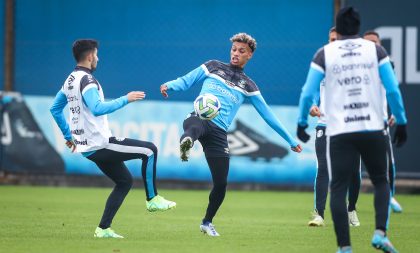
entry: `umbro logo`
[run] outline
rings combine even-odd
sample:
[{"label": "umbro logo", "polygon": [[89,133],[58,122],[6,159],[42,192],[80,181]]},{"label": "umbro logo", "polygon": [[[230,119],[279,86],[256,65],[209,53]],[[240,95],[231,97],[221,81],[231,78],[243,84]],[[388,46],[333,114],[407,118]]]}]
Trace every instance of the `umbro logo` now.
[{"label": "umbro logo", "polygon": [[352,51],[356,49],[357,49],[363,46],[360,44],[356,44],[351,41],[347,41],[344,45],[340,46],[339,45],[339,49],[345,50],[348,51],[348,52],[342,55],[341,56],[341,57],[354,56],[360,56],[361,54],[362,53],[354,52]]}]

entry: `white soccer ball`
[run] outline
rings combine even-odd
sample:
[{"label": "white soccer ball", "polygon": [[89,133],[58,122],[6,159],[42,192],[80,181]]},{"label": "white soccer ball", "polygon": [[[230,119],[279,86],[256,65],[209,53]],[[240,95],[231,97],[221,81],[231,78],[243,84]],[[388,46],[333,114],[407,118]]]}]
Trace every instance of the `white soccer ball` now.
[{"label": "white soccer ball", "polygon": [[207,93],[208,94],[203,94],[197,97],[194,102],[194,109],[196,113],[199,117],[200,118],[204,120],[210,120],[214,118],[218,115],[221,108],[221,104],[217,97],[211,94]]}]

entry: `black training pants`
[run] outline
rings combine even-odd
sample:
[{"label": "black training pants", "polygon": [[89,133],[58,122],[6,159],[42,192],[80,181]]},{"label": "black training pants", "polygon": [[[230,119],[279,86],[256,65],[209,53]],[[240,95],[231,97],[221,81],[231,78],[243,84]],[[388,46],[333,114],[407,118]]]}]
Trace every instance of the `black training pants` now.
[{"label": "black training pants", "polygon": [[382,131],[375,131],[373,132],[362,132],[343,134],[327,137],[327,157],[328,167],[331,177],[330,189],[331,193],[330,205],[338,246],[350,246],[350,240],[347,209],[346,204],[346,196],[352,175],[359,168],[360,156],[366,167],[367,171],[374,186],[374,195],[375,217],[376,228],[386,232],[388,217],[388,211],[390,196],[390,189],[388,181],[388,162],[386,137],[386,132]]}]

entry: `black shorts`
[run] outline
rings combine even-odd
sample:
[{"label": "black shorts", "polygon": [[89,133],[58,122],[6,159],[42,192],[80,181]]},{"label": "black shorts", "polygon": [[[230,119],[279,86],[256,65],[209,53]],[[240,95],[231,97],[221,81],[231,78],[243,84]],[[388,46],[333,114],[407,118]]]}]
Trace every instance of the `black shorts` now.
[{"label": "black shorts", "polygon": [[229,157],[229,150],[227,138],[227,132],[223,129],[218,126],[214,123],[208,120],[202,120],[197,116],[195,114],[191,114],[183,123],[185,133],[189,133],[189,129],[194,128],[194,132],[197,132],[198,139],[202,145],[206,157]]}]

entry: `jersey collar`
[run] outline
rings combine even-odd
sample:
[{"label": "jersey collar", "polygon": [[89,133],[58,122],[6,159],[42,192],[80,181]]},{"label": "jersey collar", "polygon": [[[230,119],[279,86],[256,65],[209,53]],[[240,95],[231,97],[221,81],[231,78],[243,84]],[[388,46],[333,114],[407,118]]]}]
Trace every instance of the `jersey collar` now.
[{"label": "jersey collar", "polygon": [[90,74],[92,73],[92,70],[88,68],[81,66],[76,66],[75,69],[77,71],[82,71],[86,72]]}]

